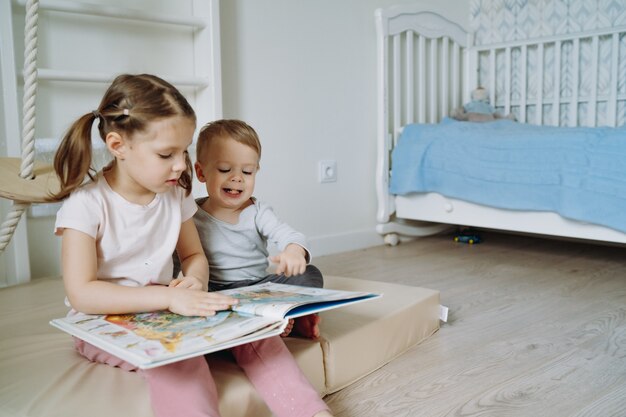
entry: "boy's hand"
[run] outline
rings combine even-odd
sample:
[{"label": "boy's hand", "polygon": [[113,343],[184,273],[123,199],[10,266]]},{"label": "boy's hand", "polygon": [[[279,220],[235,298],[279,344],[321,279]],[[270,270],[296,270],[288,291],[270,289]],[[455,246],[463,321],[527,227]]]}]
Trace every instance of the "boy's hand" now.
[{"label": "boy's hand", "polygon": [[185,276],[183,277],[174,279],[170,282],[169,287],[174,287],[178,288],[195,290],[208,291],[204,284],[202,280],[194,276]]},{"label": "boy's hand", "polygon": [[239,303],[237,299],[221,294],[213,292],[207,292],[183,288],[175,287],[169,289],[170,296],[168,308],[171,312],[187,316],[213,316],[217,311],[230,309],[232,305]]},{"label": "boy's hand", "polygon": [[287,277],[304,273],[306,266],[305,249],[296,244],[289,244],[284,251],[277,255],[270,258],[271,261],[277,264],[276,273],[279,274],[283,274]]}]

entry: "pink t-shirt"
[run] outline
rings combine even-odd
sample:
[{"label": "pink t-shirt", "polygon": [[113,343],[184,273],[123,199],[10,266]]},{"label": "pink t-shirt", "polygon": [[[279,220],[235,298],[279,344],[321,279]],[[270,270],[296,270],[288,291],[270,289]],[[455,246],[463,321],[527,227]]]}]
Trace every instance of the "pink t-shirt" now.
[{"label": "pink t-shirt", "polygon": [[181,224],[192,217],[197,208],[192,196],[185,196],[185,190],[180,187],[173,187],[169,192],[157,194],[148,205],[138,205],[128,201],[111,189],[103,175],[99,173],[96,181],[85,185],[71,194],[63,204],[57,215],[55,226],[55,235],[61,235],[64,228],[74,229],[85,233],[96,239],[97,257],[97,278],[128,286],[144,286],[152,284],[168,284],[173,278],[173,263],[172,258],[179,236]]}]

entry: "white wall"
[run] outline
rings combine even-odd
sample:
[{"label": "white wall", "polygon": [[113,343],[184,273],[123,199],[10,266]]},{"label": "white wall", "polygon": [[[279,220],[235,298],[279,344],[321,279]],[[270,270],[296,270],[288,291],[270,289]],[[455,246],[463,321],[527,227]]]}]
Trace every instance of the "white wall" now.
[{"label": "white wall", "polygon": [[[374,14],[375,8],[416,1],[387,0],[228,0],[221,2],[223,100],[225,117],[244,119],[254,127],[261,137],[263,151],[256,195],[272,204],[281,218],[308,236],[315,256],[381,244],[383,240],[374,232],[376,207],[374,178],[376,117],[376,47]],[[59,240],[52,235],[53,218],[28,220],[32,277],[59,274]],[[459,21],[466,22],[469,10],[466,0],[432,0],[417,2]],[[56,134],[63,124],[54,121],[70,112],[74,116],[86,109],[72,101],[61,107],[55,104],[60,97],[51,90],[48,100],[54,110],[49,116],[42,115],[43,120],[50,120],[56,130],[41,135]],[[336,183],[320,184],[317,179],[317,162],[321,159],[335,159],[338,163],[338,179]],[[114,39],[117,59],[134,61],[137,45]],[[104,34],[88,38],[100,55],[106,56],[111,45]],[[61,32],[52,35],[66,51],[74,51],[72,38],[61,28]],[[163,59],[176,60],[171,50]]]},{"label": "white wall", "polygon": [[[221,4],[223,100],[225,117],[240,118],[250,123],[260,135],[263,151],[256,195],[272,204],[282,218],[309,237],[314,256],[382,244],[382,239],[375,232],[376,205],[374,171],[375,163],[376,102],[376,46],[374,12],[376,8],[416,1],[382,0],[228,0]],[[467,2],[461,0],[419,2],[464,23],[469,13]],[[332,159],[338,162],[338,182],[321,184],[317,180],[318,160]]]},{"label": "white wall", "polygon": [[[8,255],[0,255],[0,286],[6,283],[7,267],[7,263],[5,259]],[[7,201],[0,201],[0,225],[4,220],[6,215],[10,209],[9,202]],[[4,137],[0,137],[0,151],[4,156],[6,153],[6,140]],[[0,132],[5,132],[5,127],[4,112],[0,110]],[[0,91],[4,92],[2,81],[2,70],[0,67]]]}]

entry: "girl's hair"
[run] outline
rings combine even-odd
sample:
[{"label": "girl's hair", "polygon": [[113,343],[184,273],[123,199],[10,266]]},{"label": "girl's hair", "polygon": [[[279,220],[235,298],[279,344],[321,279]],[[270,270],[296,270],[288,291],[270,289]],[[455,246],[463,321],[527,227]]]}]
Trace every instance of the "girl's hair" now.
[{"label": "girl's hair", "polygon": [[[124,74],[116,77],[104,95],[97,109],[82,116],[72,124],[59,145],[54,160],[54,167],[61,184],[60,191],[52,197],[56,200],[62,200],[78,187],[82,185],[87,177],[93,181],[95,171],[92,165],[91,129],[94,121],[99,120],[98,128],[100,136],[104,141],[108,133],[115,132],[130,139],[134,133],[145,131],[149,123],[169,117],[180,116],[188,118],[195,124],[196,118],[194,111],[186,99],[174,86],[158,77],[147,74],[134,75]],[[186,156],[186,169],[177,182],[189,194],[191,190],[193,169],[190,159]]]},{"label": "girl's hair", "polygon": [[202,162],[206,156],[206,152],[211,142],[217,139],[230,138],[244,145],[248,146],[256,151],[260,161],[261,153],[261,146],[260,141],[256,132],[253,128],[241,120],[231,119],[223,119],[207,123],[201,129],[197,140],[196,151],[196,156],[198,161]]}]

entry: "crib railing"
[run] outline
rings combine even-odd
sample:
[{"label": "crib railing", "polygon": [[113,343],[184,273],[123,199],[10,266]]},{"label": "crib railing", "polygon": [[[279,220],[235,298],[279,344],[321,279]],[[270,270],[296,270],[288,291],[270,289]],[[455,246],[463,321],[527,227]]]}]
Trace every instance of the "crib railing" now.
[{"label": "crib railing", "polygon": [[387,99],[386,103],[379,103],[380,121],[389,126],[389,132],[396,132],[406,124],[415,122],[422,123],[434,123],[450,113],[451,109],[459,106],[468,97],[463,86],[467,84],[468,64],[466,48],[468,40],[467,34],[463,28],[440,15],[430,12],[412,12],[407,8],[397,10],[393,16],[387,15],[385,10],[379,10],[377,16],[378,31],[379,93]]},{"label": "crib railing", "polygon": [[379,222],[387,222],[394,211],[393,200],[388,194],[391,161],[390,152],[398,139],[402,126],[411,123],[436,123],[465,101],[468,97],[469,63],[467,50],[468,35],[461,26],[435,13],[417,10],[411,5],[377,10],[376,14],[378,53],[378,127],[376,188],[379,199],[377,218]]},{"label": "crib railing", "polygon": [[626,27],[622,26],[608,29],[482,46],[475,46],[470,49],[471,61],[475,63],[476,71],[469,72],[477,78],[470,80],[470,85],[482,85],[489,88],[492,104],[503,113],[513,112],[519,121],[541,125],[546,124],[557,126],[615,126],[624,124],[626,105]]}]

